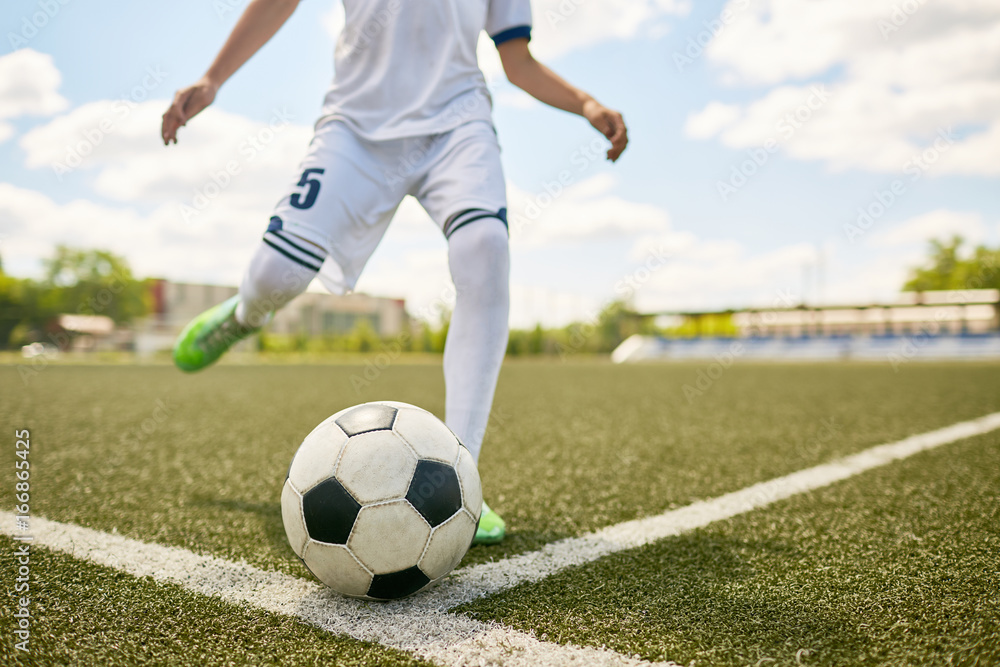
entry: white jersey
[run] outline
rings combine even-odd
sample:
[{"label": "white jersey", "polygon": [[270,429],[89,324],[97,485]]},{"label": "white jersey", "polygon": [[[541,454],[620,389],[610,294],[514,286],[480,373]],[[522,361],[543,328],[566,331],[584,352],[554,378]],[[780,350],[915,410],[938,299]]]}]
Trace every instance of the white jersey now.
[{"label": "white jersey", "polygon": [[376,141],[444,133],[473,120],[491,121],[491,100],[476,55],[478,39],[483,29],[498,44],[520,37],[530,38],[531,20],[530,0],[343,0],[347,21],[336,45],[334,80],[327,93],[318,126],[332,119],[341,120],[364,139]]}]

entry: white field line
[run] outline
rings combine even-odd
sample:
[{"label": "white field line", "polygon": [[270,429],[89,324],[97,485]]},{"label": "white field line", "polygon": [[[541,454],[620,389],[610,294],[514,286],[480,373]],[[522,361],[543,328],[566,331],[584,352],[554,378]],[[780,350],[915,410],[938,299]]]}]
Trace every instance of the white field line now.
[{"label": "white field line", "polygon": [[[141,577],[177,584],[188,590],[298,618],[326,630],[412,652],[444,666],[500,664],[510,667],[560,665],[647,665],[651,664],[603,649],[560,645],[537,640],[530,634],[448,613],[455,605],[523,583],[540,580],[567,567],[584,564],[611,553],[643,545],[756,509],[800,493],[814,490],[920,452],[1000,428],[1000,412],[874,448],[847,457],[656,516],[611,526],[585,536],[555,542],[537,551],[501,561],[461,569],[427,593],[403,601],[383,604],[362,602],[341,597],[308,580],[192,552],[179,548],[147,543],[78,526],[32,517],[31,524],[34,543]],[[14,514],[0,511],[3,533],[14,534]]]},{"label": "white field line", "polygon": [[[542,666],[634,666],[670,663],[651,663],[602,649],[561,645],[538,640],[531,635],[442,610],[428,611],[421,605],[371,603],[341,597],[318,583],[274,571],[265,571],[246,564],[198,554],[182,548],[152,544],[75,525],[31,517],[32,544],[45,547],[140,577],[176,584],[188,590],[299,619],[333,633],[343,634],[410,652],[441,665],[499,665],[523,667]],[[4,533],[13,534],[14,514],[0,511]]]},{"label": "white field line", "polygon": [[974,420],[958,423],[941,429],[912,436],[897,442],[875,446],[853,455],[753,485],[737,491],[650,517],[616,524],[583,536],[550,543],[541,549],[499,561],[460,569],[416,599],[427,608],[449,609],[477,598],[496,593],[519,584],[541,580],[565,568],[590,562],[612,553],[645,545],[664,538],[681,534],[762,507],[798,494],[818,489],[869,470],[924,451],[1000,428],[1000,411]]}]

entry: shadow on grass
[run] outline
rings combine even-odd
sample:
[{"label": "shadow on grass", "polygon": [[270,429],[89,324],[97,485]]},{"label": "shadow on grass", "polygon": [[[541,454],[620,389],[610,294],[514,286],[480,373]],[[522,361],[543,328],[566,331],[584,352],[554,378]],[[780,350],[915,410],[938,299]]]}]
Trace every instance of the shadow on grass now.
[{"label": "shadow on grass", "polygon": [[[192,504],[225,512],[255,515],[260,523],[262,536],[282,556],[294,561],[299,561],[288,544],[282,520],[280,502],[255,502],[233,499],[222,499],[203,496],[197,496],[190,500]],[[517,531],[509,533],[502,543],[495,545],[477,545],[470,548],[458,567],[464,567],[492,561],[497,561],[541,548],[546,544],[570,537],[570,534],[541,531]]]},{"label": "shadow on grass", "polygon": [[197,496],[192,499],[191,504],[231,512],[256,515],[260,522],[263,537],[273,546],[277,548],[279,553],[291,559],[297,560],[288,543],[282,520],[280,502],[253,502],[240,500],[211,498],[203,496]]},{"label": "shadow on grass", "polygon": [[462,567],[500,560],[539,549],[549,543],[558,541],[573,536],[567,533],[561,533],[549,531],[509,531],[502,543],[491,545],[473,545],[461,562],[459,567]]}]

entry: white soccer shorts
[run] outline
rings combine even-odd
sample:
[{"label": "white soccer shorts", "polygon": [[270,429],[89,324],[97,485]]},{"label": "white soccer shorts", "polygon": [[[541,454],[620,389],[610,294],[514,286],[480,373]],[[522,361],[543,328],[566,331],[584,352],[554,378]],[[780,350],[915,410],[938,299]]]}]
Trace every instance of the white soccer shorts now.
[{"label": "white soccer shorts", "polygon": [[320,271],[320,280],[334,294],[351,291],[405,195],[413,195],[447,237],[460,227],[486,217],[498,217],[506,223],[506,189],[496,132],[490,122],[472,121],[449,132],[427,136],[372,142],[358,137],[343,121],[333,120],[318,126],[293,185],[277,205],[263,242],[298,263]]}]

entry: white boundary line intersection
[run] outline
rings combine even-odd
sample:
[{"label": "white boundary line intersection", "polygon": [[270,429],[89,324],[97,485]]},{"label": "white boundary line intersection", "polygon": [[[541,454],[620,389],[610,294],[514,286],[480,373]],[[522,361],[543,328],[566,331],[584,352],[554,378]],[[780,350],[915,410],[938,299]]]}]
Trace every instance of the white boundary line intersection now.
[{"label": "white boundary line intersection", "polygon": [[[33,543],[137,576],[177,584],[187,590],[297,618],[328,631],[404,650],[442,665],[503,665],[507,667],[672,665],[668,663],[652,663],[599,648],[572,646],[540,641],[530,634],[448,612],[458,605],[523,584],[542,580],[568,567],[589,563],[609,554],[641,546],[757,509],[795,495],[817,489],[918,453],[1000,428],[1000,412],[871,448],[858,453],[655,516],[617,524],[580,537],[564,539],[534,551],[500,561],[459,569],[429,591],[399,602],[374,603],[344,598],[312,581],[174,547],[146,543],[119,535],[39,518],[32,518]],[[0,512],[4,534],[13,535],[14,513]]]}]

